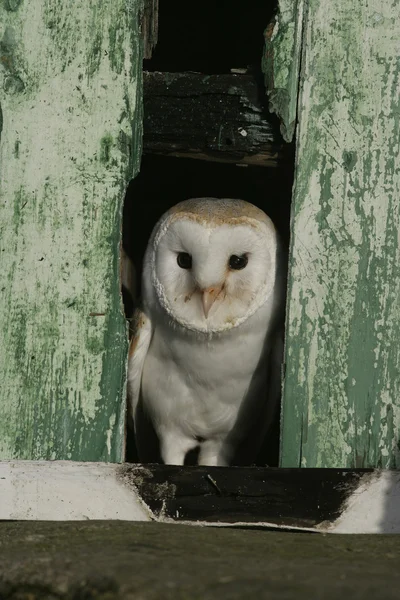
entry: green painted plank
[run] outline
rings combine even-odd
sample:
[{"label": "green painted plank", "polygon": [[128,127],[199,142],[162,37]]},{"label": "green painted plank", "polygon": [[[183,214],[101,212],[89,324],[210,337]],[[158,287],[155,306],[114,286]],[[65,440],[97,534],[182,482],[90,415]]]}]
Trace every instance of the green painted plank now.
[{"label": "green painted plank", "polygon": [[119,251],[122,203],[127,182],[138,169],[141,140],[141,46],[139,36],[140,0],[73,0],[69,2],[54,0],[37,0],[30,2],[3,0],[0,5],[0,99],[2,119],[0,154],[0,321],[1,343],[0,366],[0,458],[98,460],[119,461],[123,456],[127,338],[119,291]]},{"label": "green painted plank", "polygon": [[265,48],[262,60],[262,69],[264,73],[270,111],[276,113],[281,122],[281,132],[285,140],[290,142],[294,135],[296,125],[297,107],[298,78],[301,58],[301,48],[303,29],[303,15],[305,11],[305,0],[279,0],[276,14],[273,20],[264,32],[265,42]]},{"label": "green painted plank", "polygon": [[283,413],[282,466],[331,467],[400,467],[399,437],[400,421],[400,238],[400,149],[400,2],[391,0],[352,2],[345,0],[310,0],[304,27],[293,215],[287,324],[286,371]]}]

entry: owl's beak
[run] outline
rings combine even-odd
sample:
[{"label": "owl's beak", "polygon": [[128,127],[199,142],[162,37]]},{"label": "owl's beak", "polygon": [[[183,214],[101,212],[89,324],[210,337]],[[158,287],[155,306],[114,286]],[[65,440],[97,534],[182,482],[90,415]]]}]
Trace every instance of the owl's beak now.
[{"label": "owl's beak", "polygon": [[207,320],[210,309],[221,292],[223,286],[213,286],[208,288],[201,290],[202,298],[202,304],[205,317]]}]

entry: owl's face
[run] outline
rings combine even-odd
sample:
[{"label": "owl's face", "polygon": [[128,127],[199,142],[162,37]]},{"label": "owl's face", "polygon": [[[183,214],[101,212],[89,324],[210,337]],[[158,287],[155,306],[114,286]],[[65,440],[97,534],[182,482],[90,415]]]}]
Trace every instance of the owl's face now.
[{"label": "owl's face", "polygon": [[212,209],[207,216],[182,211],[174,213],[163,221],[152,241],[152,285],[159,303],[174,321],[191,330],[203,332],[216,332],[230,329],[242,323],[260,307],[273,292],[276,266],[276,233],[271,221],[263,214],[263,221],[248,216],[213,218]]}]

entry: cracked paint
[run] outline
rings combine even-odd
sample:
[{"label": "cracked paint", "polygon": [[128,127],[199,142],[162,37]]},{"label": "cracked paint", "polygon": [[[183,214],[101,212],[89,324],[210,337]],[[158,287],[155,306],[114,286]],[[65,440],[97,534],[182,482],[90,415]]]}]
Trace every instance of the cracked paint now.
[{"label": "cracked paint", "polygon": [[281,121],[281,131],[283,138],[287,141],[291,141],[295,132],[297,109],[298,73],[300,66],[303,17],[306,7],[304,0],[279,0],[278,9],[273,21],[266,29],[264,33],[265,41],[265,47],[262,59],[262,69],[264,73],[270,111],[276,113]]},{"label": "cracked paint", "polygon": [[[123,456],[127,335],[119,289],[119,252],[122,206],[126,185],[138,170],[141,142],[141,58],[138,11],[142,7],[139,0],[104,0],[89,3],[79,0],[64,4],[53,0],[38,0],[32,3],[9,0],[0,6],[0,35],[2,54],[0,64],[0,102],[3,123],[0,150],[1,177],[0,190],[0,330],[2,334],[2,352],[0,356],[0,377],[2,396],[0,407],[0,458],[95,460],[120,461]],[[10,77],[24,85],[7,85]],[[125,139],[124,148],[115,141]]]},{"label": "cracked paint", "polygon": [[343,0],[335,0],[328,4],[320,0],[311,0],[304,24],[298,117],[296,171],[295,178],[287,322],[286,373],[283,413],[282,467],[399,467],[400,389],[400,280],[398,274],[400,259],[399,233],[400,229],[400,156],[398,150],[400,135],[400,65],[398,60],[400,31],[398,13],[392,0],[383,0],[377,14],[374,0],[351,4]]}]

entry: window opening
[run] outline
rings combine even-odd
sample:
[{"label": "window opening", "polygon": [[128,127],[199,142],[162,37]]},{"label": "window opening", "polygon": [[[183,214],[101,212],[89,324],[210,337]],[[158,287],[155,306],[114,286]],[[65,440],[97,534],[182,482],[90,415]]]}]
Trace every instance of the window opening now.
[{"label": "window opening", "polygon": [[[294,165],[293,145],[281,143],[280,155],[274,166],[261,166],[237,162],[223,162],[211,156],[210,160],[186,158],[184,152],[174,156],[149,152],[146,140],[150,134],[148,122],[150,107],[145,88],[145,103],[144,151],[139,175],[130,184],[125,198],[123,225],[123,248],[135,265],[137,277],[137,292],[140,296],[140,281],[143,257],[150,234],[155,224],[164,212],[180,201],[195,197],[218,197],[239,198],[254,204],[266,212],[274,222],[286,250],[289,243],[290,204]],[[210,75],[236,73],[250,75],[256,83],[259,99],[264,115],[273,128],[276,139],[280,140],[277,120],[268,112],[261,66],[261,59],[264,45],[263,32],[273,15],[275,3],[258,0],[243,8],[242,3],[223,0],[217,3],[211,0],[195,5],[184,0],[160,0],[158,42],[151,59],[144,60],[144,70],[148,72],[175,73],[195,72]],[[279,451],[279,410],[255,464],[261,466],[277,466]],[[128,426],[126,458],[127,462],[138,462],[133,431]],[[150,429],[147,433],[154,440],[154,453],[150,462],[161,462],[155,433]],[[228,151],[234,142],[229,134],[222,139]],[[187,464],[195,464],[197,453],[192,451],[187,458]],[[126,297],[127,314],[131,311],[130,299]]]}]

